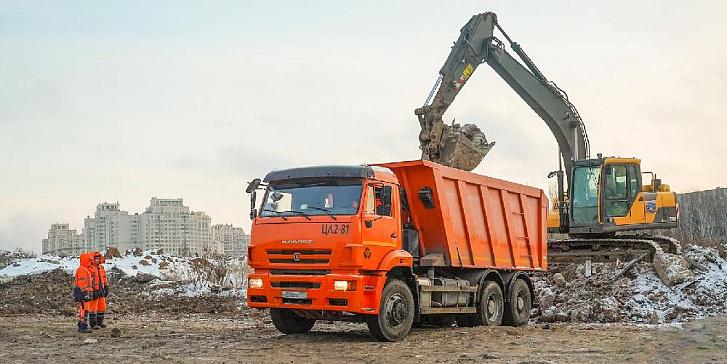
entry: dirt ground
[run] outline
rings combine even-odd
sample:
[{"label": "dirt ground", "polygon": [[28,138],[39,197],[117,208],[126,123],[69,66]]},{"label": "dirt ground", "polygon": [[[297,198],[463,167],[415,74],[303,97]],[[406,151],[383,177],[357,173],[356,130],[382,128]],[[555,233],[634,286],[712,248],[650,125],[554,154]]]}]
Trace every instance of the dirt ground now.
[{"label": "dirt ground", "polygon": [[[727,315],[686,324],[683,328],[671,327],[652,328],[620,325],[533,324],[518,328],[502,327],[456,328],[417,328],[403,341],[395,343],[382,343],[372,340],[364,324],[319,322],[309,334],[283,335],[275,330],[266,313],[245,309],[238,313],[178,315],[167,314],[119,315],[109,317],[109,327],[90,334],[76,333],[73,318],[56,315],[22,315],[0,316],[0,362],[63,362],[97,360],[108,362],[258,362],[321,362],[325,363],[350,362],[376,363],[383,362],[483,362],[500,363],[603,362],[727,362]],[[112,328],[120,329],[121,337],[112,337]],[[96,339],[97,343],[83,343],[88,339]]]}]

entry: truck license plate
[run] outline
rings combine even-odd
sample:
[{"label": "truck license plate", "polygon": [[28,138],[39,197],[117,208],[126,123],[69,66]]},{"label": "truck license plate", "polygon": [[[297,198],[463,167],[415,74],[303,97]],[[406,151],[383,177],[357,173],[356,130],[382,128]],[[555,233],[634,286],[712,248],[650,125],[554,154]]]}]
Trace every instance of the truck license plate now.
[{"label": "truck license plate", "polygon": [[284,298],[297,299],[306,299],[307,297],[307,292],[303,291],[282,291],[282,297]]}]

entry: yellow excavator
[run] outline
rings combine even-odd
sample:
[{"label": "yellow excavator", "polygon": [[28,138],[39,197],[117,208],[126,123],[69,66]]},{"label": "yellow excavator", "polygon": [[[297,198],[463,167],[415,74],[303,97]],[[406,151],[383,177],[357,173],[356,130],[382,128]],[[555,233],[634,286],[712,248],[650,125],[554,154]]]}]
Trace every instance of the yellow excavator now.
[{"label": "yellow excavator", "polygon": [[[453,167],[470,171],[478,165],[495,143],[487,141],[483,132],[475,125],[444,124],[442,116],[480,64],[487,63],[535,112],[547,125],[556,139],[560,152],[559,169],[549,174],[548,178],[557,178],[558,194],[548,218],[549,232],[568,237],[549,239],[550,259],[563,261],[580,259],[611,260],[623,254],[646,250],[662,249],[674,253],[680,253],[679,242],[669,237],[642,233],[646,230],[676,228],[679,222],[677,196],[654,173],[642,172],[640,159],[634,158],[604,157],[600,154],[591,159],[589,139],[583,120],[565,92],[546,78],[518,43],[512,41],[499,24],[495,13],[487,12],[473,16],[463,28],[448,57],[439,72],[439,76],[422,107],[415,110],[421,126],[419,138],[422,158]],[[514,57],[507,49],[507,45],[518,58]],[[495,35],[496,29],[505,41]]]}]

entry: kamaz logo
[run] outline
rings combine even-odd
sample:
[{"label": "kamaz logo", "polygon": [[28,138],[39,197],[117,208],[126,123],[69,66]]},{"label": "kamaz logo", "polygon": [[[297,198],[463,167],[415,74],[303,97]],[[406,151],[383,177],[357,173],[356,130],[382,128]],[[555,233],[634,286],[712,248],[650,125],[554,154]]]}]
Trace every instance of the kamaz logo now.
[{"label": "kamaz logo", "polygon": [[282,240],[281,243],[284,244],[309,244],[313,243],[313,240],[308,240],[301,239],[297,240]]},{"label": "kamaz logo", "polygon": [[293,260],[297,262],[298,261],[300,261],[301,257],[301,253],[299,252],[297,252],[293,254]]}]

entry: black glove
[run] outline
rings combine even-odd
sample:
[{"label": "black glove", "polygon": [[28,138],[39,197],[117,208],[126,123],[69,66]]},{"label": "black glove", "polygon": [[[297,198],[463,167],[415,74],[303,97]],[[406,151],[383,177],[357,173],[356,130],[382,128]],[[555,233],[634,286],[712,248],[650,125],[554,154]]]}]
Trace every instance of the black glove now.
[{"label": "black glove", "polygon": [[104,297],[108,297],[109,292],[109,288],[108,286],[104,286],[103,291],[104,289]]},{"label": "black glove", "polygon": [[75,302],[79,302],[83,301],[84,296],[82,291],[78,287],[74,287],[73,292],[73,297]]}]

